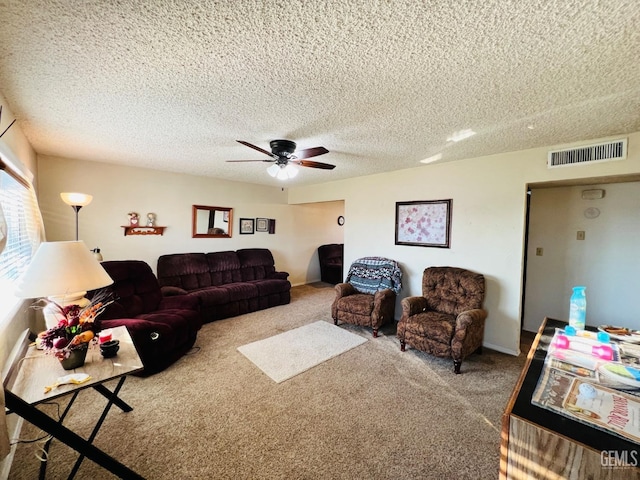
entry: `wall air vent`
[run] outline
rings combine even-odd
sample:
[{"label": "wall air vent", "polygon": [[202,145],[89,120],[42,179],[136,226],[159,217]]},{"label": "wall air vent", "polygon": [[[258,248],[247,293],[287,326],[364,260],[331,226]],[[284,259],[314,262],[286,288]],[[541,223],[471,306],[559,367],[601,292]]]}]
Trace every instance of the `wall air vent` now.
[{"label": "wall air vent", "polygon": [[604,162],[625,159],[627,154],[627,138],[609,142],[562,150],[550,151],[548,155],[548,168],[552,168],[577,165],[579,164]]}]

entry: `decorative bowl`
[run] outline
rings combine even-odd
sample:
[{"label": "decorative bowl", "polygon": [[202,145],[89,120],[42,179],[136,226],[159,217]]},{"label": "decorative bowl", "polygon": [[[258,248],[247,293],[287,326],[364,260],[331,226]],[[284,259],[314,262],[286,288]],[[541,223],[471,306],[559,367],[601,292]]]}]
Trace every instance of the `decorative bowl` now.
[{"label": "decorative bowl", "polygon": [[116,355],[119,349],[119,340],[111,340],[100,344],[100,349],[101,353],[104,358],[110,358]]}]

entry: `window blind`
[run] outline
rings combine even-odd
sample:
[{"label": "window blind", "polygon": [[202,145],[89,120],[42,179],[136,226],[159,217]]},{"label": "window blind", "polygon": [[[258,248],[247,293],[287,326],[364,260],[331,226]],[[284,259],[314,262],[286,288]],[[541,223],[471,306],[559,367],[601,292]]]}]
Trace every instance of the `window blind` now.
[{"label": "window blind", "polygon": [[0,161],[0,247],[4,243],[4,247],[0,252],[0,322],[18,300],[13,294],[16,281],[28,265],[41,240],[42,226],[42,221],[34,191],[29,182],[14,174],[9,174],[9,169],[2,169],[5,165]]}]

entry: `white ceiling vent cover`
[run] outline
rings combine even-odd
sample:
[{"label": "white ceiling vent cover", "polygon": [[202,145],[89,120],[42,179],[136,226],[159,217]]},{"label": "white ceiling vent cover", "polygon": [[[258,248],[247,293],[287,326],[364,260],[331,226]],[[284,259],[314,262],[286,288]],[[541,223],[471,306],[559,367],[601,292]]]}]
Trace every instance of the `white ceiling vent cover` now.
[{"label": "white ceiling vent cover", "polygon": [[577,165],[579,164],[604,162],[625,159],[627,154],[627,138],[588,146],[560,150],[550,151],[548,155],[548,168],[552,168]]}]

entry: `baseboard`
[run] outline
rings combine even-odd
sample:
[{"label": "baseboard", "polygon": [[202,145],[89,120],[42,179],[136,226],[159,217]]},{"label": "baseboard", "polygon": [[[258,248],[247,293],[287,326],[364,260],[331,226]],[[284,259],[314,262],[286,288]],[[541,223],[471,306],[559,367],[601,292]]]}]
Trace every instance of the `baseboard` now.
[{"label": "baseboard", "polygon": [[[12,442],[16,439],[20,438],[21,430],[24,420],[24,419],[14,414],[7,417],[9,441]],[[13,443],[10,448],[10,450],[4,460],[0,461],[0,479],[7,479],[11,470],[12,465],[16,449],[17,449],[17,443]],[[14,421],[15,425],[11,428]]]},{"label": "baseboard", "polygon": [[501,346],[496,345],[488,343],[483,343],[483,348],[487,348],[498,352],[507,354],[515,356],[519,356],[521,352],[518,350],[516,351],[511,349],[507,349]]},{"label": "baseboard", "polygon": [[[25,329],[20,335],[8,357],[2,372],[2,376],[3,384],[11,382],[17,371],[17,366],[24,357],[29,344],[29,329]],[[24,420],[14,413],[6,416],[7,430],[10,442],[16,439],[20,438],[21,430]],[[0,479],[4,479],[8,478],[17,446],[17,444],[12,444],[9,452],[5,458],[0,463]]]}]

